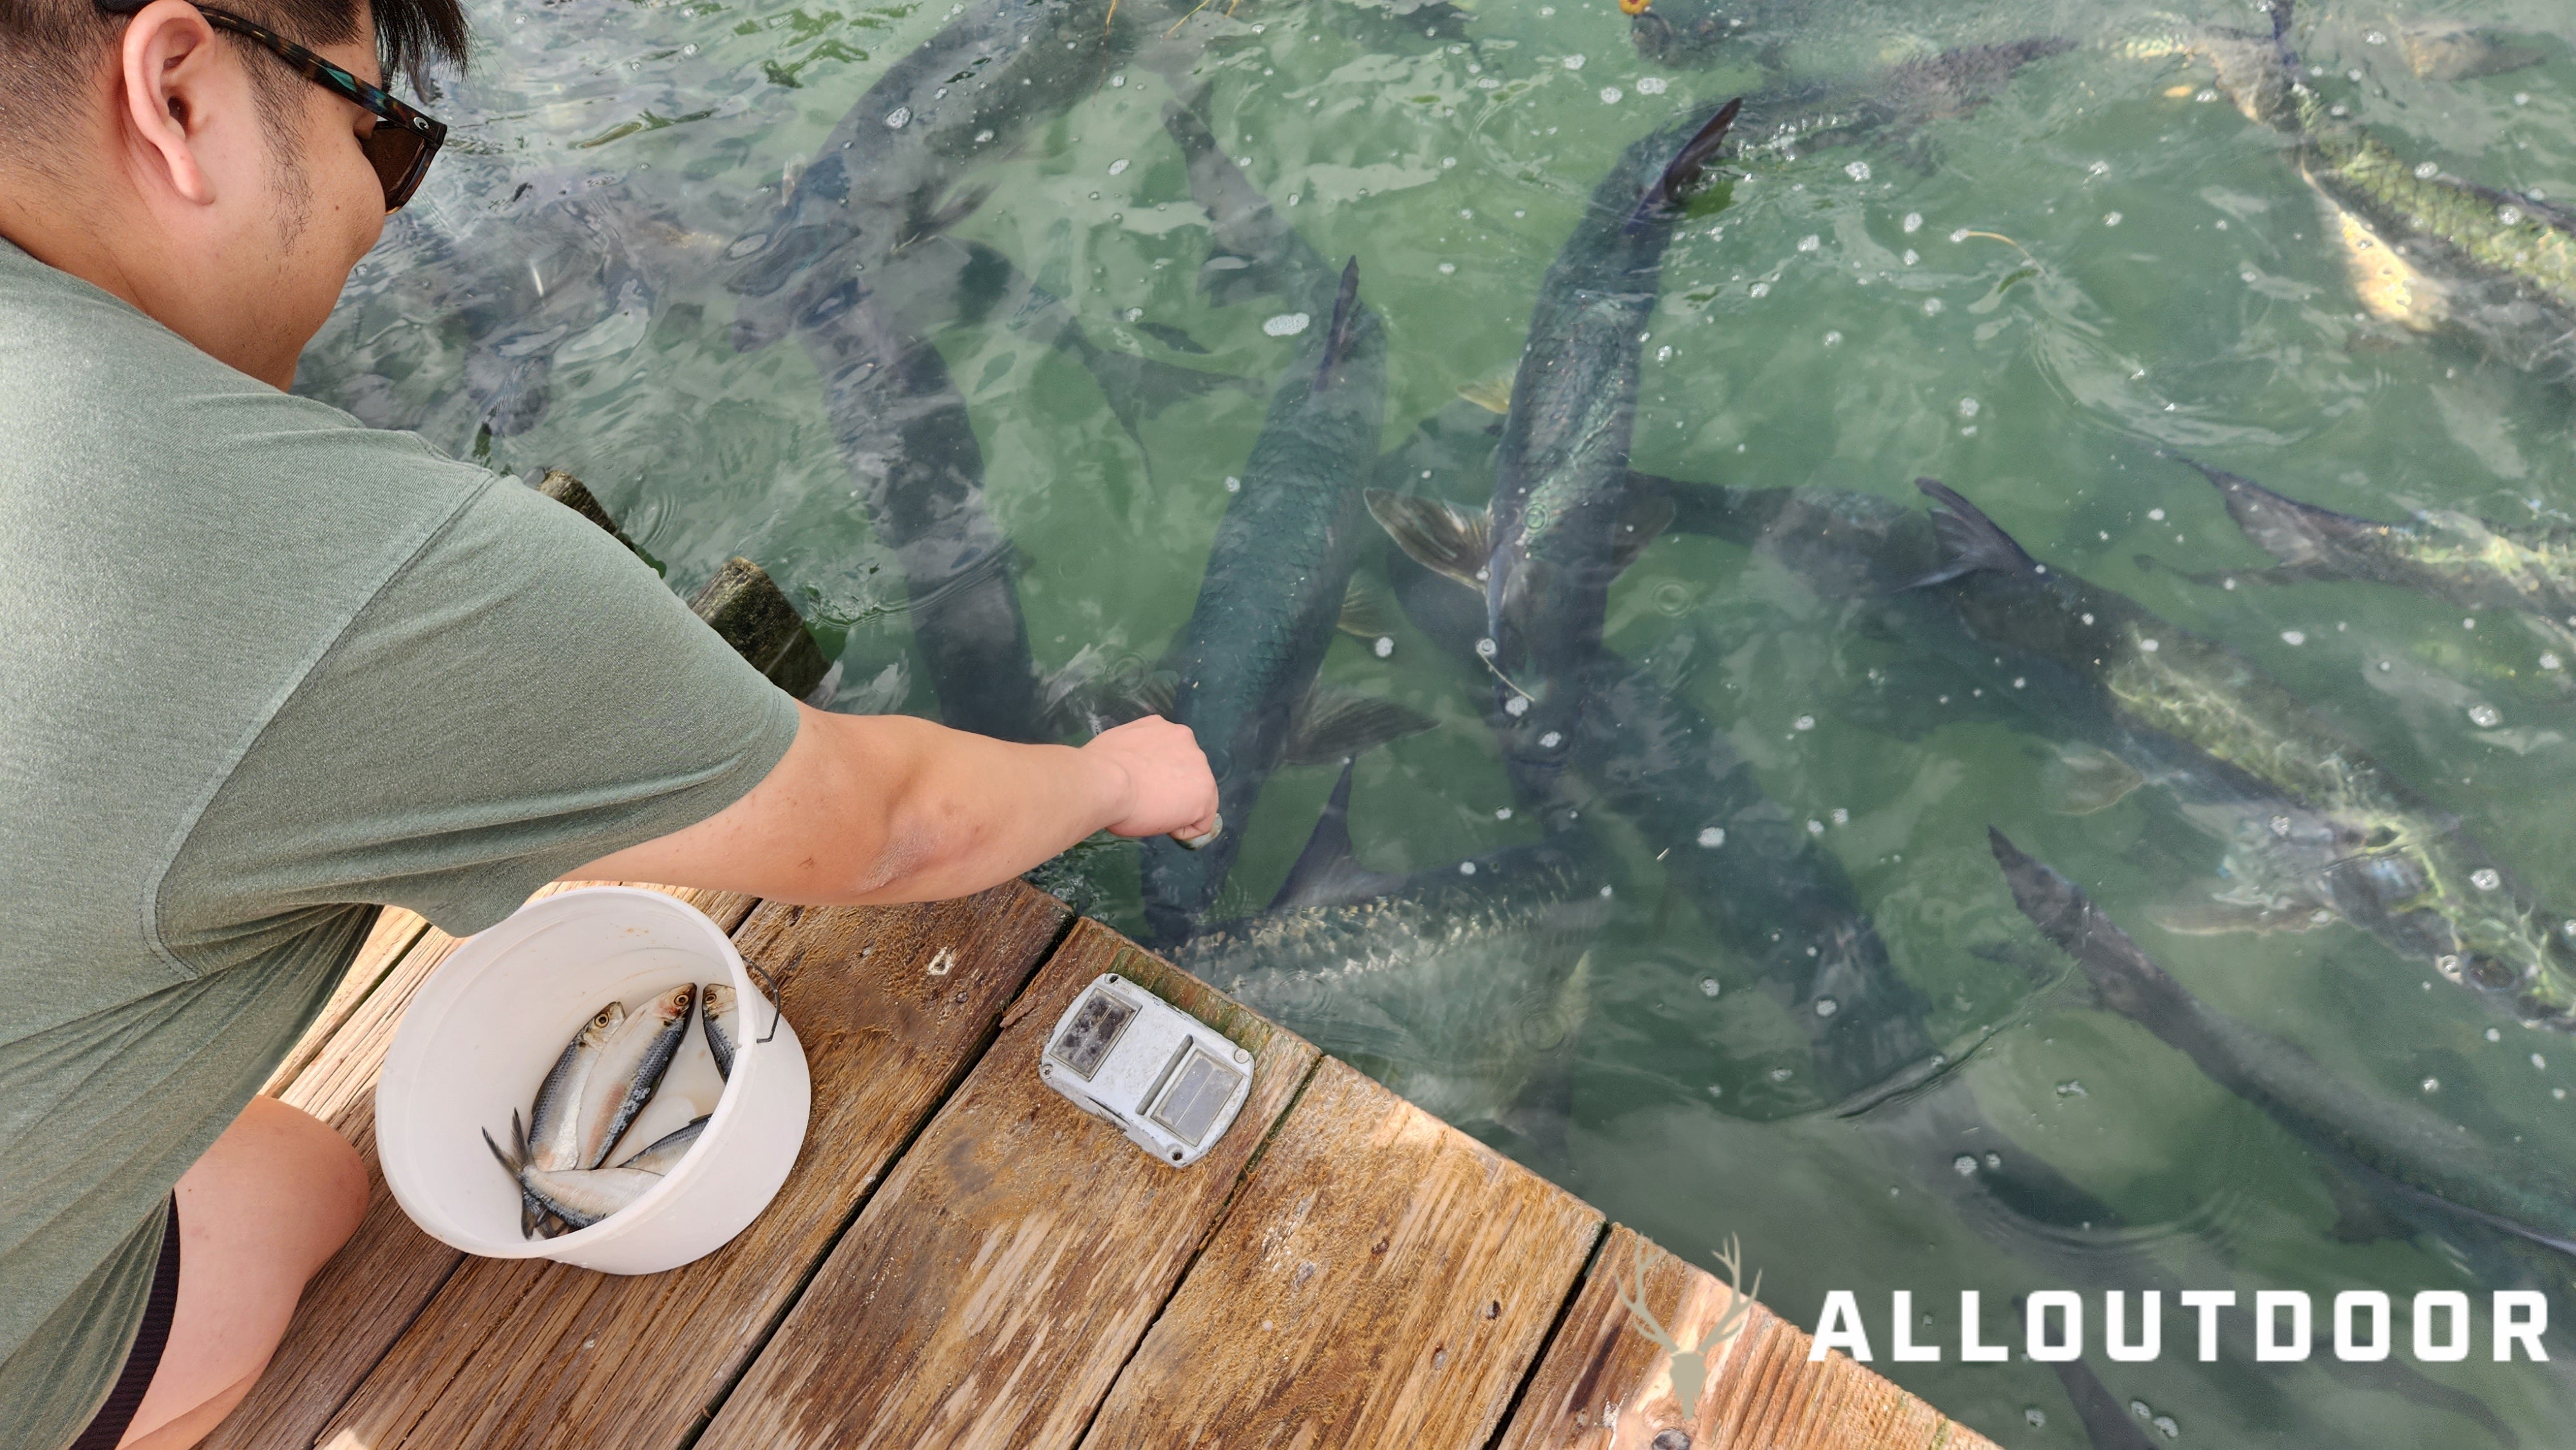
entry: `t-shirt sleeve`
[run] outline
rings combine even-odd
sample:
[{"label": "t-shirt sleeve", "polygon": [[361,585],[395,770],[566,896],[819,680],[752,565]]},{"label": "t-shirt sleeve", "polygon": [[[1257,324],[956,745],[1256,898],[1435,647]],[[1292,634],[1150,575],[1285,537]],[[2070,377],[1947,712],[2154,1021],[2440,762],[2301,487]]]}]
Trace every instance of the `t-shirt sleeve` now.
[{"label": "t-shirt sleeve", "polygon": [[450,933],[473,933],[504,918],[538,887],[590,860],[705,820],[748,792],[783,757],[798,728],[794,702],[735,653],[644,564],[605,532],[547,497],[499,478],[471,495],[354,617],[241,756],[174,858],[159,898],[163,939],[185,961],[193,947],[222,959],[312,907],[367,902],[410,908]]}]

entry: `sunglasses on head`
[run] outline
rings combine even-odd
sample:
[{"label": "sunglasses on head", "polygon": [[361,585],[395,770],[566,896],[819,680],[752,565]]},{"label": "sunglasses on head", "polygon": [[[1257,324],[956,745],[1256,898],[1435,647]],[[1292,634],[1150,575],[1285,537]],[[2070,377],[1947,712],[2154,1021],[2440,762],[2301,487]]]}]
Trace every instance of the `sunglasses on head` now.
[{"label": "sunglasses on head", "polygon": [[[381,184],[388,214],[399,210],[412,198],[447,134],[446,126],[309,50],[248,19],[206,6],[197,7],[209,24],[261,45],[314,83],[376,116],[378,123],[360,143]],[[152,0],[95,0],[104,13],[132,15]]]}]

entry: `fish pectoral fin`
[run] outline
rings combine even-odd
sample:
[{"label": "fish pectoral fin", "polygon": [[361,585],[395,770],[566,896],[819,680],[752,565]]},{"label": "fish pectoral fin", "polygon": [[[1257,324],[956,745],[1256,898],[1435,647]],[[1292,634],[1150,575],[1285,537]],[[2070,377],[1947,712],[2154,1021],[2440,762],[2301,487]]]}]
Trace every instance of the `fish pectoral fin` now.
[{"label": "fish pectoral fin", "polygon": [[1388,610],[1386,597],[1378,588],[1364,580],[1354,578],[1346,589],[1344,602],[1336,623],[1338,631],[1366,640],[1375,640],[1391,633],[1391,615]]},{"label": "fish pectoral fin", "polygon": [[1463,510],[1433,498],[1370,489],[1365,496],[1369,511],[1396,544],[1418,563],[1482,595],[1485,587],[1477,575],[1486,568],[1492,552],[1491,518],[1487,512]]},{"label": "fish pectoral fin", "polygon": [[2055,814],[2074,816],[2091,815],[2111,807],[2143,785],[2143,778],[2135,768],[2109,752],[2088,744],[2061,745],[2040,772],[2047,808]]},{"label": "fish pectoral fin", "polygon": [[1332,763],[1401,738],[1435,729],[1438,722],[1394,701],[1320,684],[1310,690],[1292,719],[1281,757],[1283,764],[1300,765]]},{"label": "fish pectoral fin", "polygon": [[[1197,369],[1121,351],[1092,347],[1080,352],[1086,366],[1112,410],[1132,437],[1139,424],[1178,402],[1224,390],[1254,391],[1253,380],[1228,372]],[[1057,345],[1071,351],[1075,332],[1069,327]]]}]

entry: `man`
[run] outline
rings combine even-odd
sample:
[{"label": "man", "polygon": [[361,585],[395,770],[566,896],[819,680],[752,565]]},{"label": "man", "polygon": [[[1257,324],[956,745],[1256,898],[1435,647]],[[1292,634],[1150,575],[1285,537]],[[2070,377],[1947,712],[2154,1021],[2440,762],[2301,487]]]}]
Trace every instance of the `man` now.
[{"label": "man", "polygon": [[651,879],[818,904],[953,897],[1005,880],[1099,828],[1134,836],[1213,831],[1214,781],[1185,728],[1145,719],[1076,748],[1005,745],[909,719],[835,717],[800,707],[749,670],[610,537],[533,492],[283,391],[352,268],[427,166],[442,132],[374,84],[421,57],[461,58],[466,30],[450,0],[224,0],[0,1],[0,882],[0,1446],[193,1445],[248,1391],[276,1347],[304,1281],[352,1232],[366,1201],[358,1158],[327,1126],[254,1093],[343,971],[382,903],[412,908],[451,933],[483,929],[557,876]]}]

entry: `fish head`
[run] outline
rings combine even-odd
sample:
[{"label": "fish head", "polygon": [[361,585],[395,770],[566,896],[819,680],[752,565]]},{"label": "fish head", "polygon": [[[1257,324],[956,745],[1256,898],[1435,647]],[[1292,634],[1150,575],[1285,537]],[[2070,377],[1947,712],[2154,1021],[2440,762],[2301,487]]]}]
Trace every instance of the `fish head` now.
[{"label": "fish head", "polygon": [[622,1002],[611,1001],[586,1023],[579,1033],[578,1040],[582,1047],[594,1048],[607,1040],[623,1022],[628,1014]]},{"label": "fish head", "polygon": [[1741,38],[1749,22],[1745,4],[1719,4],[1712,0],[1651,0],[1645,8],[1631,13],[1631,39],[1641,58],[1655,63],[1706,68],[1720,61],[1728,41]]},{"label": "fish head", "polygon": [[730,983],[715,982],[705,985],[702,998],[704,1013],[710,1017],[722,1017],[735,1010],[736,990]]},{"label": "fish head", "polygon": [[658,995],[650,1001],[644,1010],[665,1024],[687,1017],[696,999],[696,988],[694,984],[684,983]]}]

